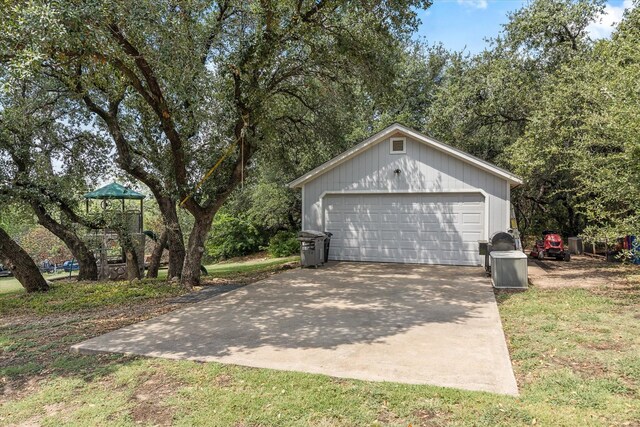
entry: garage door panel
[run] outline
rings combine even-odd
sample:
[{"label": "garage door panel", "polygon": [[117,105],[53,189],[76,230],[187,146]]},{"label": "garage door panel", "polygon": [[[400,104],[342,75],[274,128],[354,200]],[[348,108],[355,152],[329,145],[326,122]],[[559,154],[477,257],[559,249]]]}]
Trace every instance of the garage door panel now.
[{"label": "garage door panel", "polygon": [[347,221],[354,223],[376,223],[380,221],[380,217],[378,213],[365,212],[356,215],[352,214],[346,217]]},{"label": "garage door panel", "polygon": [[363,256],[371,258],[375,258],[380,256],[380,251],[378,250],[380,249],[367,247],[366,246],[360,248],[360,254]]},{"label": "garage door panel", "polygon": [[458,227],[459,231],[463,233],[482,233],[480,229],[484,228],[482,224],[473,225],[475,224],[463,224]]},{"label": "garage door panel", "polygon": [[402,241],[398,242],[398,245],[403,254],[409,253],[409,251],[415,251],[417,246],[415,242],[409,241]]},{"label": "garage door panel", "polygon": [[464,231],[462,234],[462,241],[465,242],[470,242],[477,245],[478,240],[482,240],[483,238],[483,233],[480,231]]},{"label": "garage door panel", "polygon": [[439,222],[442,224],[456,224],[460,223],[460,214],[452,213],[442,213],[439,217]]},{"label": "garage door panel", "polygon": [[419,240],[421,240],[421,234],[419,231],[415,230],[399,230],[396,235],[396,240],[400,242],[408,241],[413,243]]},{"label": "garage door panel", "polygon": [[380,215],[381,220],[385,222],[389,222],[396,223],[398,222],[399,215],[396,213],[385,213]]},{"label": "garage door panel", "polygon": [[[334,248],[332,243],[330,253],[330,259],[343,259],[350,258],[355,261],[360,255],[360,249],[356,249],[339,247]],[[336,251],[332,250],[336,249]]]},{"label": "garage door panel", "polygon": [[432,213],[422,213],[424,214],[416,213],[411,213],[400,216],[398,222],[402,224],[414,224],[418,223],[425,224],[439,224],[439,219],[437,215]]},{"label": "garage door panel", "polygon": [[350,230],[345,232],[345,238],[359,239],[362,243],[363,240],[375,240],[380,238],[380,230],[367,230],[361,229],[363,230]]},{"label": "garage door panel", "polygon": [[325,210],[325,229],[333,234],[329,259],[356,261],[401,262],[464,265],[477,265],[481,263],[476,241],[484,239],[484,200],[481,195],[465,194],[406,194],[360,195],[341,194],[326,196],[323,203]]},{"label": "garage door panel", "polygon": [[400,233],[397,231],[381,231],[380,234],[382,239],[388,240],[393,239],[398,239]]},{"label": "garage door panel", "polygon": [[362,243],[361,239],[354,238],[356,239],[341,239],[339,244],[343,247],[348,248],[356,248],[361,247]]},{"label": "garage door panel", "polygon": [[419,232],[422,237],[435,235],[443,230],[442,224],[434,223],[418,223],[406,224],[398,224],[397,229],[402,231]]},{"label": "garage door panel", "polygon": [[466,224],[475,225],[477,226],[482,224],[482,217],[481,213],[475,212],[473,213],[465,212],[463,213],[462,214],[462,224]]},{"label": "garage door panel", "polygon": [[384,223],[379,223],[378,226],[381,231],[397,231],[399,228],[398,224],[392,223],[382,222]]}]

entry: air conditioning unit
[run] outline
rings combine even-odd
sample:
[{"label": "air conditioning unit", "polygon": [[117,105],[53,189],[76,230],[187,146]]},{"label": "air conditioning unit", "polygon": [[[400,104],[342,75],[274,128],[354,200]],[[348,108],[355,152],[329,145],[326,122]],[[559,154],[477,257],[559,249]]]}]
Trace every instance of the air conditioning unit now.
[{"label": "air conditioning unit", "polygon": [[515,250],[509,251],[494,251],[489,254],[491,259],[491,275],[494,288],[517,288],[526,289],[528,286],[528,278],[527,257],[523,252]]}]

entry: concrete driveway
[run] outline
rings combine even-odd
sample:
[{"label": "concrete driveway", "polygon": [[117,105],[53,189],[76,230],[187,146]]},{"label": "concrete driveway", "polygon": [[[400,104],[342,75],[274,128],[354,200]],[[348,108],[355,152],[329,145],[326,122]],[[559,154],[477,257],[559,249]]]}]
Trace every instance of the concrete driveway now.
[{"label": "concrete driveway", "polygon": [[218,362],[257,367],[325,374],[338,377],[443,386],[517,395],[517,389],[497,307],[490,283],[480,267],[462,267],[359,263],[331,263],[320,269],[291,270],[268,279],[170,313],[89,340],[72,347],[80,352],[115,352],[168,358]]}]

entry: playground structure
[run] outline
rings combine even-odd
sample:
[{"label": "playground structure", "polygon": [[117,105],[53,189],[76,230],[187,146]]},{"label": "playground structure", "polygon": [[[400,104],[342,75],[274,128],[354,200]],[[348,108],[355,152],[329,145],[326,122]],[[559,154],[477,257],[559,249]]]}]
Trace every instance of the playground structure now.
[{"label": "playground structure", "polygon": [[[94,253],[98,266],[98,279],[103,280],[126,280],[128,275],[127,260],[127,254],[121,243],[124,236],[133,246],[136,256],[139,272],[138,277],[144,277],[144,258],[145,236],[143,229],[144,195],[114,182],[84,195],[87,215],[95,217],[102,226],[88,230],[85,240]],[[100,203],[97,208],[90,201],[99,199]],[[140,205],[131,202],[138,201]]]}]

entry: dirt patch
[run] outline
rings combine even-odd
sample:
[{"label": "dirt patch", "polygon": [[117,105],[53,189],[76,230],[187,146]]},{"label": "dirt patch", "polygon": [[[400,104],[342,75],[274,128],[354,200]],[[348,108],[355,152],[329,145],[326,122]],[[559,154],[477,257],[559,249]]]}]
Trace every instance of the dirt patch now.
[{"label": "dirt patch", "polygon": [[172,425],[174,413],[174,409],[166,404],[164,400],[175,393],[183,384],[159,370],[142,380],[135,390],[131,398],[134,405],[131,411],[131,416],[136,423],[141,424],[159,426],[167,426]]},{"label": "dirt patch", "polygon": [[584,347],[589,349],[601,351],[623,351],[627,348],[627,344],[621,342],[615,341],[600,341],[598,342],[588,342],[583,344]]},{"label": "dirt patch", "polygon": [[442,424],[438,421],[439,417],[437,413],[433,411],[421,409],[414,412],[413,415],[418,421],[417,426],[427,427],[438,426]]},{"label": "dirt patch", "polygon": [[616,289],[626,288],[633,284],[629,277],[640,274],[640,265],[624,265],[584,256],[573,256],[569,262],[550,260],[539,261],[529,258],[529,279],[532,285],[541,288],[594,288],[603,286]]},{"label": "dirt patch", "polygon": [[42,418],[41,416],[37,416],[16,425],[16,427],[40,427],[42,424]]},{"label": "dirt patch", "polygon": [[216,386],[223,388],[229,387],[232,383],[233,381],[233,377],[227,374],[220,374],[216,376],[214,381],[215,381]]},{"label": "dirt patch", "polygon": [[68,422],[70,419],[70,415],[80,407],[77,405],[70,405],[65,403],[59,402],[61,403],[55,403],[43,406],[47,417],[56,416],[57,421]]},{"label": "dirt patch", "polygon": [[606,366],[597,362],[582,360],[579,361],[563,357],[553,357],[553,363],[570,369],[574,372],[579,374],[586,378],[597,378],[606,376],[609,372]]},{"label": "dirt patch", "polygon": [[408,423],[404,422],[400,422],[403,420],[400,418],[385,405],[384,405],[378,413],[377,420],[381,423],[395,425],[402,424],[404,425]]},{"label": "dirt patch", "polygon": [[225,264],[240,263],[244,262],[251,261],[265,260],[272,259],[266,251],[262,251],[244,256],[231,258],[218,262],[218,264]]},{"label": "dirt patch", "polygon": [[254,283],[258,281],[266,279],[285,270],[288,270],[299,267],[299,263],[295,261],[275,266],[271,269],[266,271],[248,272],[243,274],[236,274],[232,277],[227,278],[221,277],[223,278],[209,277],[205,276],[201,277],[201,284],[203,287],[210,286],[233,285],[245,285]]}]

